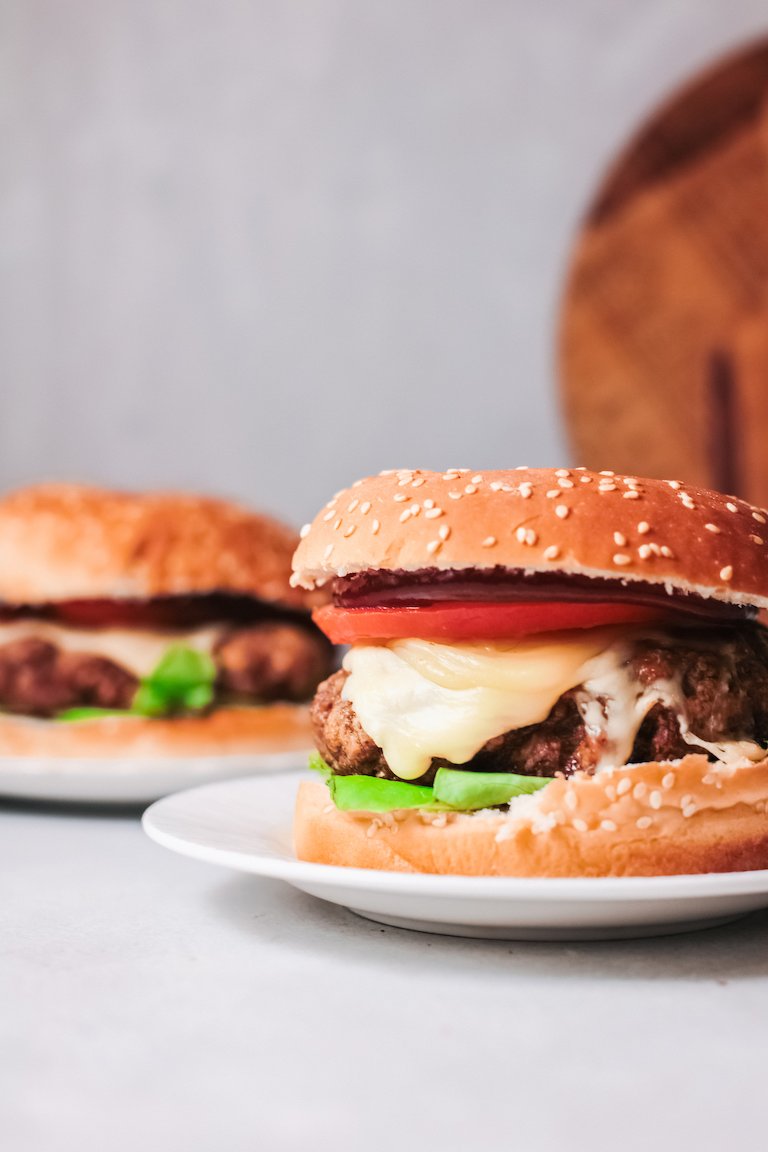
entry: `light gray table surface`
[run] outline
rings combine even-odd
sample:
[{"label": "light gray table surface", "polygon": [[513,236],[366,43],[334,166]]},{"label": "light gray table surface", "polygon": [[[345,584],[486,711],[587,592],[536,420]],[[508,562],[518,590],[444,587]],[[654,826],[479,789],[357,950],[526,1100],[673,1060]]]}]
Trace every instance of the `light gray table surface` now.
[{"label": "light gray table surface", "polygon": [[5,1152],[80,1152],[362,1149],[642,1150],[765,1149],[768,994],[768,914],[697,934],[634,942],[565,945],[471,941],[386,929],[285,887],[173,856],[144,837],[136,814],[108,814],[0,803],[0,1145]]}]

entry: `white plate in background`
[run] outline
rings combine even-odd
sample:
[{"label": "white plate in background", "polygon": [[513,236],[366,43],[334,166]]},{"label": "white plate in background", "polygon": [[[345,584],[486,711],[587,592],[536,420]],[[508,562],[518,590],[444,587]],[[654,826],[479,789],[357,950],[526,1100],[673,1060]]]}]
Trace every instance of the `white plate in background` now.
[{"label": "white plate in background", "polygon": [[291,825],[297,778],[262,777],[209,785],[159,800],[143,816],[144,829],[155,842],[181,854],[248,873],[284,880],[299,889],[384,924],[443,934],[506,939],[559,940],[623,938],[667,934],[711,926],[768,906],[768,871],[663,877],[548,879],[460,877],[399,873],[305,863],[294,858],[291,841]]},{"label": "white plate in background", "polygon": [[42,757],[0,756],[0,797],[61,802],[146,805],[170,793],[207,783],[263,773],[293,771],[305,767],[309,753],[308,749],[265,754],[173,757]]}]

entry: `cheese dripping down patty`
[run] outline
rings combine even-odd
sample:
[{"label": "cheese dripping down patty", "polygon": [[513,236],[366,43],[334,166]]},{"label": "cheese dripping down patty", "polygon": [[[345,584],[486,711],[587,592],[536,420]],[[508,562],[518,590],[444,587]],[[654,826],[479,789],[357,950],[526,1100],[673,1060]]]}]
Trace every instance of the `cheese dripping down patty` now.
[{"label": "cheese dripping down patty", "polygon": [[420,778],[437,757],[458,765],[470,761],[488,741],[507,732],[544,721],[561,695],[580,685],[579,705],[588,731],[601,745],[597,769],[627,763],[641,722],[656,702],[663,702],[681,713],[679,689],[673,682],[659,682],[646,689],[633,678],[627,664],[637,633],[630,629],[596,628],[528,637],[514,641],[474,644],[405,639],[355,646],[346,655],[342,666],[349,673],[342,690],[368,735],[379,745],[393,774],[406,781]]}]

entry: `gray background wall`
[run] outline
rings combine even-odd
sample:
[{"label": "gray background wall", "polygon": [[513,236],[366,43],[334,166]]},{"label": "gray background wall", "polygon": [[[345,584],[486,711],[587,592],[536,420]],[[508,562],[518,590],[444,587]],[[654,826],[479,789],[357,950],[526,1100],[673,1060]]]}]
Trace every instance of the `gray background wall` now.
[{"label": "gray background wall", "polygon": [[401,465],[496,467],[512,463],[553,464],[565,455],[553,379],[553,322],[570,238],[598,175],[633,127],[669,88],[727,49],[768,28],[765,0],[424,0],[0,0],[0,486],[45,477],[70,477],[124,484],[187,485],[245,497],[299,521],[308,517],[328,492],[365,472]]}]

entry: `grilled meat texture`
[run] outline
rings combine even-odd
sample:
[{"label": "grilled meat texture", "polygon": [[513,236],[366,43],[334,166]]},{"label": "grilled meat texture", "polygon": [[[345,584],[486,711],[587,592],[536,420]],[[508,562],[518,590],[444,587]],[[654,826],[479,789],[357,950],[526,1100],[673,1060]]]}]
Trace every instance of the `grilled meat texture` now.
[{"label": "grilled meat texture", "polygon": [[[49,717],[70,708],[89,706],[116,709],[129,709],[139,684],[137,677],[116,662],[92,653],[66,651],[43,639],[28,637],[0,645],[0,710],[37,717]],[[300,701],[309,699],[318,683],[333,668],[333,649],[323,636],[306,628],[282,622],[268,621],[227,633],[218,641],[213,654],[217,669],[217,702],[234,697],[247,701],[266,702],[277,700]],[[94,632],[94,648],[98,648],[98,632]]]},{"label": "grilled meat texture", "polygon": [[[757,624],[693,634],[687,631],[637,642],[629,660],[630,673],[644,687],[671,682],[679,686],[683,710],[691,733],[707,741],[751,740],[761,745],[768,744],[768,632]],[[563,693],[543,723],[513,730],[489,741],[463,768],[488,772],[512,772],[524,775],[571,775],[577,771],[594,772],[600,750],[599,740],[585,725],[579,705],[579,688]],[[381,751],[362,728],[349,701],[342,699],[341,693],[347,673],[340,671],[320,685],[311,712],[318,750],[336,773],[373,775],[394,778]],[[661,703],[652,706],[637,734],[629,762],[678,759],[692,750],[681,734],[677,712]],[[436,759],[418,783],[431,783],[437,769],[447,762]]]},{"label": "grilled meat texture", "polygon": [[64,652],[49,642],[29,637],[0,646],[0,708],[11,712],[43,717],[77,706],[89,706],[120,709],[129,707],[138,685],[136,677],[112,661],[96,655],[76,652]]},{"label": "grilled meat texture", "polygon": [[319,683],[332,667],[332,648],[322,635],[281,622],[268,622],[230,633],[221,639],[215,647],[213,655],[219,670],[217,682],[219,688],[230,694],[267,701],[282,700],[298,702],[308,700]]}]

